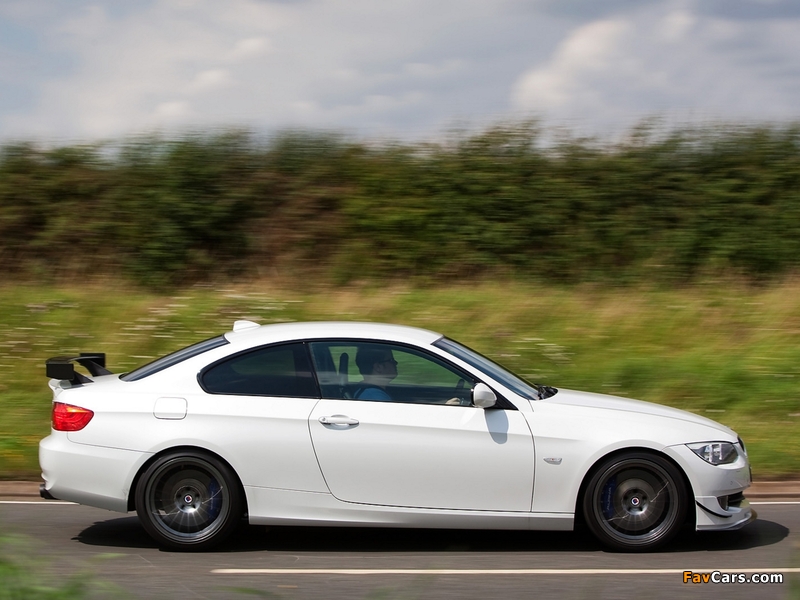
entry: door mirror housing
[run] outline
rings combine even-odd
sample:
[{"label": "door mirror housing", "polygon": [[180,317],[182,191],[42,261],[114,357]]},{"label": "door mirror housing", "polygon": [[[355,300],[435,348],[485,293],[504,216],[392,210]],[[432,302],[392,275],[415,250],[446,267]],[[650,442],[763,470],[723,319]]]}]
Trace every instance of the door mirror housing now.
[{"label": "door mirror housing", "polygon": [[473,389],[472,396],[474,406],[485,409],[493,407],[497,401],[497,396],[490,387],[483,383],[477,383]]}]

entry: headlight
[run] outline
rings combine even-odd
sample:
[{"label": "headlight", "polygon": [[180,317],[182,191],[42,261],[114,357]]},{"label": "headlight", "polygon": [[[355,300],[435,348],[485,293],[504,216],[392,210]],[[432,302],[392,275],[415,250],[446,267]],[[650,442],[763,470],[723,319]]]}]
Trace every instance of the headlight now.
[{"label": "headlight", "polygon": [[694,453],[707,462],[713,465],[719,465],[734,463],[738,457],[738,451],[734,444],[727,442],[708,442],[706,443],[699,443],[687,445]]}]

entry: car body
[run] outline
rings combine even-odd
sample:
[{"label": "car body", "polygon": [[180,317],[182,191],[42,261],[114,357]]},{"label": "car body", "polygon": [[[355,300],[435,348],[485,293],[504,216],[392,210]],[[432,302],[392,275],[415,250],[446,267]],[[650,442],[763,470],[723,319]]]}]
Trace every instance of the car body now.
[{"label": "car body", "polygon": [[[737,529],[756,517],[743,495],[752,478],[744,444],[731,429],[695,414],[640,401],[529,384],[488,359],[436,332],[395,325],[343,322],[284,323],[263,326],[238,320],[231,332],[189,347],[122,376],[107,372],[102,354],[51,358],[47,365],[53,396],[53,430],[40,444],[42,495],[121,512],[136,510],[145,528],[162,546],[181,550],[208,549],[230,534],[244,515],[253,524],[553,530],[570,530],[582,520],[605,545],[618,550],[648,550],[665,544],[687,521],[698,530]],[[365,399],[366,372],[379,373],[378,360],[389,374],[380,399]],[[74,363],[83,364],[92,373],[88,378],[74,370]]]}]

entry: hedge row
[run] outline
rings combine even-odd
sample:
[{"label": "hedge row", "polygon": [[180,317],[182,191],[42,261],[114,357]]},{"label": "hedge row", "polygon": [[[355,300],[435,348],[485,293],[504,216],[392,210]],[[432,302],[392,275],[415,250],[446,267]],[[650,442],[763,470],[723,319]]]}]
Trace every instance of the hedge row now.
[{"label": "hedge row", "polygon": [[502,273],[525,278],[562,281],[659,279],[688,280],[701,274],[734,272],[752,278],[776,277],[796,270],[800,259],[800,125],[775,125],[662,131],[639,128],[620,142],[546,137],[535,124],[514,124],[434,144],[376,144],[325,133],[289,132],[265,142],[242,132],[187,136],[180,139],[139,138],[112,144],[41,148],[31,144],[7,145],[0,150],[0,260],[6,274],[24,278],[83,276],[87,273],[121,273],[149,286],[170,286],[222,275],[285,272],[341,280],[385,277],[466,278]]}]

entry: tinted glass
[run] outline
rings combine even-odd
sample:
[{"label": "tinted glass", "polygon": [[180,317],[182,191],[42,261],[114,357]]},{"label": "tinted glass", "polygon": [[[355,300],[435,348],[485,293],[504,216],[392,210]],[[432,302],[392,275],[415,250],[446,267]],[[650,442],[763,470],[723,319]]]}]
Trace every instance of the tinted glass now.
[{"label": "tinted glass", "polygon": [[470,376],[436,357],[415,349],[404,346],[372,342],[344,341],[310,343],[311,352],[324,398],[373,400],[433,404],[443,404],[462,398],[467,404],[475,381]]},{"label": "tinted glass", "polygon": [[201,381],[205,390],[211,393],[224,394],[291,397],[319,397],[305,346],[301,344],[289,344],[262,348],[237,355],[213,366],[202,374]]},{"label": "tinted glass", "polygon": [[442,338],[433,344],[462,360],[468,364],[480,370],[524,398],[531,400],[537,400],[553,395],[557,390],[529,383],[500,366],[489,359],[465,346],[447,338]]}]

